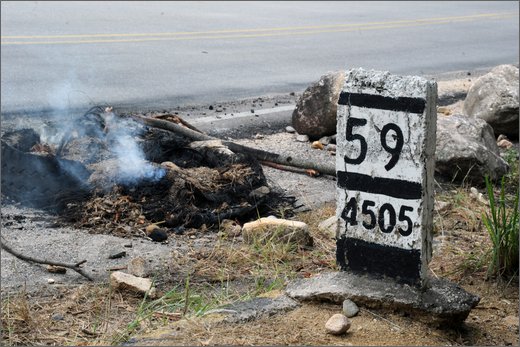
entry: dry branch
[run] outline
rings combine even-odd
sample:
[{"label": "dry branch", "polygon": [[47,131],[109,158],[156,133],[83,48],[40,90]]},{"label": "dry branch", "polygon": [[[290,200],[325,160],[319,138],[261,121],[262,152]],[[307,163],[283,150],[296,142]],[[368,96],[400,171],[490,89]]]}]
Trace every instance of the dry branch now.
[{"label": "dry branch", "polygon": [[[232,142],[222,140],[222,143],[234,152],[244,153],[252,156],[261,161],[267,161],[279,164],[306,169],[312,169],[326,175],[336,176],[336,171],[335,166],[325,165],[294,157],[281,155],[249,147]],[[200,133],[174,123],[163,120],[143,117],[144,116],[132,115],[131,118],[143,124],[153,127],[173,132],[189,138],[196,141],[220,140],[216,138],[202,133]]]},{"label": "dry branch", "polygon": [[78,273],[89,280],[89,281],[93,281],[93,278],[86,274],[80,266],[86,262],[86,260],[83,260],[74,264],[58,262],[46,260],[42,260],[38,259],[28,256],[22,254],[14,250],[7,245],[6,244],[2,237],[0,243],[1,248],[16,257],[24,261],[42,264],[58,266],[68,268]]}]

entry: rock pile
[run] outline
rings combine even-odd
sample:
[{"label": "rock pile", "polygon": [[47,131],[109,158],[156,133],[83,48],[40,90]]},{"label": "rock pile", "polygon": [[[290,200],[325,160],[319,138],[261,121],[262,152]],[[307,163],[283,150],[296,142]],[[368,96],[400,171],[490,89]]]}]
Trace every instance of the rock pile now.
[{"label": "rock pile", "polygon": [[[486,174],[493,180],[497,180],[509,171],[509,167],[500,153],[515,146],[508,138],[518,139],[519,129],[519,68],[512,65],[500,65],[478,79],[470,86],[465,100],[457,102],[451,106],[438,107],[436,157],[436,174],[438,178],[454,182],[470,182],[476,185],[483,185]],[[299,134],[296,140],[307,142],[307,138],[316,139],[323,137],[319,141],[323,146],[315,142],[310,145],[318,150],[324,148],[335,154],[334,147],[335,139],[329,144],[330,135],[335,133],[337,104],[339,94],[345,82],[345,75],[340,72],[323,75],[319,81],[308,87],[301,97],[293,114],[291,131],[295,131]]]}]

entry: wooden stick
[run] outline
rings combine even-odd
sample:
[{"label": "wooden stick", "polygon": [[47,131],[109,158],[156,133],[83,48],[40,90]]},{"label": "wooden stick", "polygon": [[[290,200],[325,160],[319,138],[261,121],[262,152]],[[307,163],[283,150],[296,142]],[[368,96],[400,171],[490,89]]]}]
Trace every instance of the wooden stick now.
[{"label": "wooden stick", "polygon": [[[267,161],[283,165],[308,169],[312,169],[326,175],[336,176],[336,170],[335,166],[327,165],[322,165],[318,163],[295,157],[281,155],[245,146],[229,141],[221,140],[222,144],[228,147],[231,151],[245,153],[250,155],[261,161]],[[130,117],[140,123],[153,127],[177,133],[196,141],[220,140],[218,138],[212,137],[205,134],[199,133],[188,128],[180,126],[177,124],[159,119],[149,118],[137,115],[131,115]]]},{"label": "wooden stick", "polygon": [[165,115],[158,116],[153,118],[156,119],[160,119],[165,120],[163,119],[169,117],[173,118],[173,122],[177,124],[179,124],[179,123],[192,130],[203,134],[205,133],[201,131],[177,115],[167,114]]},{"label": "wooden stick", "polygon": [[59,266],[71,269],[71,270],[75,271],[90,281],[94,279],[84,272],[82,268],[78,267],[82,264],[86,262],[86,260],[81,261],[74,264],[65,263],[38,259],[28,256],[26,256],[14,250],[4,243],[3,236],[0,240],[0,244],[1,248],[5,250],[17,258],[27,262],[31,262],[36,263],[50,265]]},{"label": "wooden stick", "polygon": [[318,172],[314,170],[310,169],[306,169],[284,165],[279,164],[267,161],[260,161],[261,164],[264,165],[281,170],[286,171],[298,173],[302,174],[306,174],[312,177],[316,177]]}]

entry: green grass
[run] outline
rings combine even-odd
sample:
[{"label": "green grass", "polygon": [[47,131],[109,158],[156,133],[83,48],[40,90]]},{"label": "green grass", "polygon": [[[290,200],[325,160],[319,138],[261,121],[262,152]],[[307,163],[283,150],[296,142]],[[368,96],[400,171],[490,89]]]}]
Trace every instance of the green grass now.
[{"label": "green grass", "polygon": [[517,187],[516,192],[510,199],[506,192],[506,177],[502,177],[498,201],[495,197],[493,186],[486,176],[486,186],[490,204],[490,209],[489,213],[483,213],[482,220],[489,234],[492,243],[491,260],[488,269],[488,275],[504,278],[511,277],[518,274],[519,266],[519,212],[518,208],[519,198],[519,191]]}]

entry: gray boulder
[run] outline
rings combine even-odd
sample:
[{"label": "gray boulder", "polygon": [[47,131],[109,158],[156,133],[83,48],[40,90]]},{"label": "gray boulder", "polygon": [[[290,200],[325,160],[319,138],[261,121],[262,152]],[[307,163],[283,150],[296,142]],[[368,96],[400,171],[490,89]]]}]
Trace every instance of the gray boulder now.
[{"label": "gray boulder", "polygon": [[292,115],[292,125],[298,133],[307,135],[312,139],[317,139],[323,136],[331,135],[336,132],[336,122],[337,104],[339,96],[345,82],[345,71],[339,71],[326,74],[318,81],[307,88],[298,101],[295,109]]},{"label": "gray boulder", "polygon": [[494,181],[509,171],[509,165],[499,156],[499,150],[494,137],[493,130],[490,125],[483,120],[478,118],[472,118],[461,115],[453,115],[451,116],[439,116],[437,119],[437,138],[435,158],[435,169],[436,173],[448,179],[460,182],[464,180],[476,184],[483,184],[485,175],[487,175]]},{"label": "gray boulder", "polygon": [[514,137],[518,137],[519,131],[519,69],[512,65],[501,65],[494,68],[487,74],[478,78],[470,88],[464,103],[464,111],[467,115],[483,119],[492,126],[495,135],[504,134]]}]

